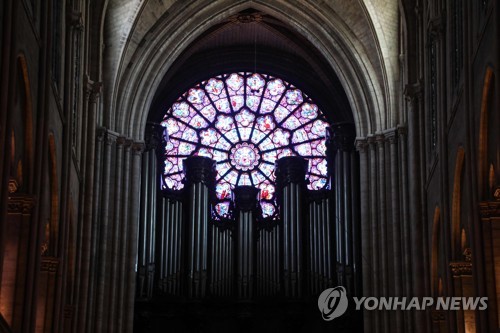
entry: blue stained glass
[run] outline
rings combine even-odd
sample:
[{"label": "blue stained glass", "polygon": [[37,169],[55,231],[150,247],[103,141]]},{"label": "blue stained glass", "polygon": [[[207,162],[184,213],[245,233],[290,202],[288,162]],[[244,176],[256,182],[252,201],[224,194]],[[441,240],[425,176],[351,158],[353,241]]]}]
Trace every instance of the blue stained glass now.
[{"label": "blue stained glass", "polygon": [[224,85],[222,81],[217,79],[212,78],[212,79],[209,80],[205,88],[206,91],[211,94],[216,95],[220,95],[224,88]]},{"label": "blue stained glass", "polygon": [[289,140],[290,134],[289,132],[281,129],[277,129],[271,136],[273,143],[278,147],[284,146],[289,144]]},{"label": "blue stained glass", "polygon": [[260,89],[264,87],[265,83],[265,81],[260,74],[253,74],[252,76],[247,79],[247,83],[252,93],[257,93]]},{"label": "blue stained glass", "polygon": [[276,210],[273,204],[272,204],[268,202],[262,202],[261,204],[263,217],[268,217],[273,216]]},{"label": "blue stained glass", "polygon": [[210,121],[212,121],[214,120],[216,115],[216,111],[213,107],[212,105],[208,105],[201,110],[201,114],[207,119]]},{"label": "blue stained glass", "polygon": [[266,113],[270,113],[274,111],[276,104],[275,102],[266,98],[264,98],[261,105],[260,110],[260,112],[264,114]]},{"label": "blue stained glass", "polygon": [[246,109],[243,110],[235,116],[236,122],[240,125],[246,127],[250,125],[254,121],[255,117],[251,112]]},{"label": "blue stained glass", "polygon": [[181,118],[188,117],[190,113],[188,104],[184,102],[180,102],[182,103],[177,103],[173,104],[172,109],[173,115],[179,118]]},{"label": "blue stained glass", "polygon": [[245,104],[244,97],[242,96],[235,96],[231,97],[231,104],[234,111],[236,112],[241,109],[241,107]]},{"label": "blue stained glass", "polygon": [[268,91],[271,96],[277,96],[281,95],[284,91],[285,90],[285,86],[282,80],[280,79],[276,79],[269,82],[266,90]]},{"label": "blue stained glass", "polygon": [[243,84],[243,78],[239,75],[235,73],[234,73],[230,75],[226,81],[227,86],[231,89],[235,91],[237,91]]},{"label": "blue stained glass", "polygon": [[304,103],[302,107],[301,108],[301,116],[305,118],[312,119],[318,118],[317,117],[317,115],[318,109],[316,105],[307,103]]},{"label": "blue stained glass", "polygon": [[231,111],[229,106],[230,104],[228,100],[226,99],[221,99],[215,102],[215,103],[217,110],[219,110],[221,112],[228,113]]},{"label": "blue stained glass", "polygon": [[248,96],[246,100],[246,106],[249,108],[253,111],[257,111],[258,105],[259,107],[260,100],[261,99],[255,96]]},{"label": "blue stained glass", "polygon": [[205,95],[205,94],[204,90],[200,89],[190,89],[187,99],[188,101],[194,104],[199,104],[203,102]]},{"label": "blue stained glass", "polygon": [[215,127],[219,129],[224,131],[228,131],[234,128],[234,118],[230,116],[220,115],[217,120]]},{"label": "blue stained glass", "polygon": [[210,128],[206,130],[201,132],[201,136],[200,134],[202,144],[210,146],[215,143],[219,140],[219,135],[218,135],[216,130],[212,128]]},{"label": "blue stained glass", "polygon": [[288,104],[293,105],[297,105],[303,102],[303,97],[301,91],[297,89],[293,90],[291,90],[287,91],[286,96],[286,100]]},{"label": "blue stained glass", "polygon": [[224,216],[228,214],[229,212],[229,203],[227,202],[221,202],[216,205],[215,208],[216,211],[219,216]]},{"label": "blue stained glass", "polygon": [[161,125],[166,127],[170,139],[165,146],[164,186],[177,191],[184,187],[182,165],[184,157],[192,155],[206,156],[216,160],[216,196],[219,201],[214,208],[219,217],[229,214],[231,193],[235,185],[252,185],[259,188],[263,217],[270,217],[276,214],[275,197],[275,161],[281,157],[300,155],[311,158],[308,176],[310,189],[321,189],[327,187],[327,170],[325,138],[325,130],[328,125],[317,105],[298,89],[279,78],[255,73],[231,73],[211,78],[190,89],[178,99],[166,113]]}]

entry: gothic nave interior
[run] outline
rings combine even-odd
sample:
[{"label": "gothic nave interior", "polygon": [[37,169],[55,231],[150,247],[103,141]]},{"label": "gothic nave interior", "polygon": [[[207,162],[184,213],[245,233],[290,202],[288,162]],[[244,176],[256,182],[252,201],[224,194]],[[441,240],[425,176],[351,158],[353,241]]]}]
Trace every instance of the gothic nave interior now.
[{"label": "gothic nave interior", "polygon": [[[500,331],[500,71],[500,3],[496,0],[185,0],[5,0],[0,3],[0,176],[0,333],[60,332],[65,333],[136,332],[404,332],[476,333]],[[355,300],[363,297],[433,297],[487,297],[487,309],[370,310],[365,307],[356,311]],[[324,290],[341,286],[350,301],[344,315],[325,321],[318,298]]]}]

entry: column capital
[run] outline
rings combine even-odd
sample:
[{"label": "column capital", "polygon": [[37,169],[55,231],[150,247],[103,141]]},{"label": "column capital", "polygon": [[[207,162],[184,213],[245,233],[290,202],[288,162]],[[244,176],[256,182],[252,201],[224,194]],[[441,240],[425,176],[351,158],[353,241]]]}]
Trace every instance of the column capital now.
[{"label": "column capital", "polygon": [[308,162],[305,158],[298,156],[289,156],[287,157],[283,157],[277,160],[276,165],[276,177],[278,185],[283,186],[289,183],[305,183],[305,175],[307,171],[308,167]]},{"label": "column capital", "polygon": [[12,193],[9,198],[7,205],[8,213],[16,213],[24,215],[30,215],[36,203],[35,197],[29,195],[21,194],[17,195]]},{"label": "column capital", "polygon": [[469,276],[472,275],[472,263],[470,262],[462,261],[452,262],[449,265],[452,272],[453,277],[465,276]]},{"label": "column capital", "polygon": [[233,191],[234,197],[234,201],[236,208],[241,211],[251,211],[256,209],[258,204],[258,198],[260,191],[258,188],[251,186],[236,186]]},{"label": "column capital", "polygon": [[[436,41],[438,41],[443,37],[446,26],[446,21],[445,17],[446,18],[445,14],[441,14],[432,18],[429,23],[428,31],[431,37]],[[430,41],[428,41],[428,42],[430,46]]]},{"label": "column capital", "polygon": [[186,174],[186,181],[189,183],[195,183],[199,182],[207,184],[213,184],[215,181],[215,161],[207,157],[201,156],[192,156],[187,158],[183,161],[185,176]]},{"label": "column capital", "polygon": [[338,123],[330,126],[327,130],[327,145],[334,150],[350,151],[354,150],[354,145],[356,137],[355,126],[351,123]]},{"label": "column capital", "polygon": [[165,129],[161,124],[156,123],[148,122],[146,126],[146,149],[155,149],[159,147],[163,141],[165,141],[164,135]]},{"label": "column capital", "polygon": [[98,127],[96,130],[96,137],[97,141],[101,142],[105,139],[107,131],[108,130],[104,127]]},{"label": "column capital", "polygon": [[413,104],[422,100],[423,96],[422,86],[420,81],[413,84],[408,84],[405,86],[403,94],[407,102]]},{"label": "column capital", "polygon": [[67,22],[68,26],[75,30],[80,31],[82,31],[84,27],[83,23],[82,14],[81,12],[73,11],[72,11],[68,14],[67,18]]},{"label": "column capital", "polygon": [[486,202],[481,202],[479,203],[480,207],[480,215],[482,219],[488,219],[494,217],[500,217],[500,201],[484,201]]},{"label": "column capital", "polygon": [[398,136],[406,136],[408,131],[406,126],[402,125],[398,125],[397,128]]},{"label": "column capital", "polygon": [[86,76],[85,77],[85,84],[86,82],[85,89],[85,95],[88,100],[92,103],[96,103],[101,93],[102,87],[102,82],[97,82],[90,79],[90,77]]},{"label": "column capital", "polygon": [[141,155],[144,149],[144,143],[140,142],[133,142],[130,147],[133,154],[134,155]]},{"label": "column capital", "polygon": [[393,144],[397,143],[398,134],[398,130],[397,128],[394,128],[384,131],[384,134],[385,140],[391,144]]},{"label": "column capital", "polygon": [[360,152],[366,152],[366,151],[368,147],[368,142],[366,138],[356,138],[355,144],[356,150],[358,150]]},{"label": "column capital", "polygon": [[116,143],[118,147],[123,147],[127,142],[127,138],[124,136],[118,136],[116,139]]},{"label": "column capital", "polygon": [[377,142],[376,136],[374,135],[371,135],[367,136],[367,141],[370,150],[375,150]]}]

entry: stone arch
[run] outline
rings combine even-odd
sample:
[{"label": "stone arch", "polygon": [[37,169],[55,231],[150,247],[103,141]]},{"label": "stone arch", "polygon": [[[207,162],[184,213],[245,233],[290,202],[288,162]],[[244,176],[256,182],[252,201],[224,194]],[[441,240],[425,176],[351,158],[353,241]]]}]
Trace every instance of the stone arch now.
[{"label": "stone arch", "polygon": [[461,241],[461,206],[462,188],[463,170],[465,153],[464,148],[460,146],[457,151],[453,185],[451,213],[451,229],[452,233],[451,237],[452,243],[452,256],[458,258],[460,257]]},{"label": "stone arch", "polygon": [[[270,14],[284,22],[289,22],[290,26],[311,42],[323,55],[337,74],[345,90],[354,113],[354,117],[358,136],[363,136],[384,129],[388,124],[385,115],[388,103],[383,81],[379,79],[371,61],[363,48],[362,42],[356,38],[342,20],[335,14],[328,19],[318,6],[304,2],[299,4],[276,1],[232,1],[227,0],[214,3],[203,1],[173,9],[168,13],[169,19],[160,21],[148,32],[147,41],[134,55],[131,61],[119,76],[116,83],[117,90],[112,93],[104,108],[115,112],[107,116],[108,127],[136,139],[142,139],[149,108],[159,83],[175,59],[189,46],[192,41],[210,26],[244,9],[253,8]],[[300,7],[307,5],[307,11]],[[108,78],[112,84],[114,78]]]}]

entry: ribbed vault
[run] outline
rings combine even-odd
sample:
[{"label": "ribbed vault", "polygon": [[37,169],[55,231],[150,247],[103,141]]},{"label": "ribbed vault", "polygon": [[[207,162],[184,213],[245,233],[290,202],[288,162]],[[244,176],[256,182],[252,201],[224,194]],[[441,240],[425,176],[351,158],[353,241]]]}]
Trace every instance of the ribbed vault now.
[{"label": "ribbed vault", "polygon": [[[358,136],[363,136],[396,126],[400,118],[396,112],[397,99],[393,91],[397,84],[397,4],[387,0],[343,1],[302,1],[298,2],[229,0],[213,1],[128,1],[110,0],[103,29],[105,45],[103,70],[104,92],[103,125],[136,139],[142,139],[148,115],[154,103],[161,103],[154,97],[165,82],[165,77],[180,58],[196,55],[194,44],[203,49],[203,42],[195,44],[206,33],[221,26],[237,13],[251,9],[265,14],[275,19],[275,29],[279,32],[279,22],[294,35],[299,36],[315,50],[306,54],[298,48],[286,50],[292,55],[308,61],[316,54],[320,54],[321,61],[311,61],[312,67],[321,66],[323,73],[319,73],[327,88],[337,86],[335,82],[329,82],[329,71],[333,72],[345,93],[345,99],[352,113]],[[343,103],[339,100],[337,105],[341,108]],[[232,37],[228,33],[226,43]]]}]

